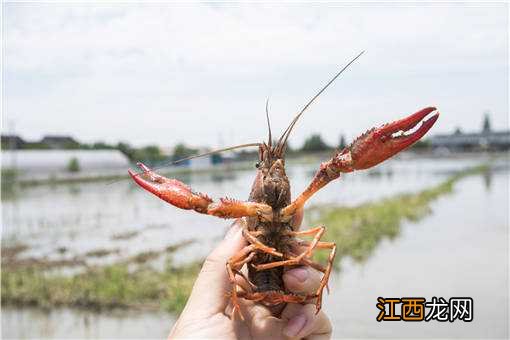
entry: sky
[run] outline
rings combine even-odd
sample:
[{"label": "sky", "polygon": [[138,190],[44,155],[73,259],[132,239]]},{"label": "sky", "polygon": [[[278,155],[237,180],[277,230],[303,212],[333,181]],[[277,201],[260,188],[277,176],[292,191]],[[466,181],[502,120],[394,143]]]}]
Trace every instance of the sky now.
[{"label": "sky", "polygon": [[362,50],[367,52],[333,84],[302,117],[290,139],[290,146],[301,146],[305,138],[313,133],[320,133],[329,144],[337,144],[341,134],[349,141],[369,128],[397,119],[431,105],[438,107],[441,115],[430,134],[452,132],[457,126],[466,132],[480,130],[484,112],[489,111],[493,129],[508,129],[508,5],[502,3],[426,4],[401,3],[397,4],[265,3],[107,3],[9,3],[4,5],[4,100],[2,106],[2,133],[14,131],[27,140],[36,140],[47,134],[71,135],[83,142],[105,141],[111,143],[122,141],[138,146],[153,144],[169,147],[181,142],[191,145],[220,147],[242,143],[259,142],[266,139],[265,102],[268,97],[273,134],[279,136],[295,114],[341,67]]}]

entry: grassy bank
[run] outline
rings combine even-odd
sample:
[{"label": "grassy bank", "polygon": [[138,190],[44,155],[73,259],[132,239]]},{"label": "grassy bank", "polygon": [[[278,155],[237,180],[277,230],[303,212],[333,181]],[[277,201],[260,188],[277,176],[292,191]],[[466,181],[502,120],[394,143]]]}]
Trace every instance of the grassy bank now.
[{"label": "grassy bank", "polygon": [[[20,305],[34,305],[48,307],[61,305],[94,308],[127,307],[161,307],[170,312],[179,312],[184,305],[200,267],[200,262],[193,263],[178,267],[173,265],[169,255],[165,268],[160,271],[154,269],[139,259],[97,268],[89,268],[84,272],[71,276],[48,273],[38,266],[6,266],[2,267],[1,288],[2,304]],[[375,202],[363,204],[356,207],[334,207],[318,208],[318,217],[313,223],[327,226],[326,240],[335,241],[338,246],[337,261],[346,255],[360,261],[368,257],[383,238],[395,238],[400,232],[401,224],[405,221],[415,221],[430,213],[430,203],[441,196],[452,192],[455,183],[466,176],[483,173],[489,170],[486,165],[461,171],[434,187],[416,193],[399,195]],[[323,262],[327,256],[327,252],[321,252],[318,257]],[[150,258],[153,254],[143,254]]]},{"label": "grassy bank", "polygon": [[117,264],[98,268],[90,269],[83,273],[73,276],[46,275],[44,271],[36,268],[26,268],[15,270],[3,270],[1,281],[2,293],[2,303],[16,306],[31,305],[44,307],[67,306],[93,308],[97,309],[119,307],[142,307],[157,308],[161,307],[170,312],[178,312],[183,308],[200,267],[200,263],[193,263],[185,266],[175,267],[169,263],[163,271],[158,271],[148,266],[143,266],[131,271],[127,264]]},{"label": "grassy bank", "polygon": [[[172,254],[196,241],[190,238],[177,244],[170,245],[159,251],[146,251],[121,260],[115,264],[91,267],[87,259],[105,256],[111,254],[112,250],[100,249],[69,259],[54,259],[26,257],[17,257],[29,247],[22,245],[2,248],[2,266],[1,289],[2,304],[18,306],[30,305],[43,307],[64,306],[82,307],[95,309],[121,307],[136,307],[163,308],[171,312],[176,312],[182,309],[201,265],[201,261],[195,262],[181,266],[175,266],[172,261]],[[158,258],[165,255],[164,270],[156,270],[149,262]],[[65,269],[77,269],[83,269],[73,275],[65,274]]]}]

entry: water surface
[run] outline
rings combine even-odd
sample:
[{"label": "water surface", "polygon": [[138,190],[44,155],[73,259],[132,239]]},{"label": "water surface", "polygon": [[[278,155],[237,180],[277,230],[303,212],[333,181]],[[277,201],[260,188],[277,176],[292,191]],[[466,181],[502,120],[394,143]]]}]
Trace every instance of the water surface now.
[{"label": "water surface", "polygon": [[[416,223],[405,221],[397,238],[381,240],[371,256],[362,264],[347,258],[342,260],[330,283],[331,294],[325,297],[324,306],[334,325],[334,337],[391,337],[460,337],[491,338],[508,336],[508,243],[509,170],[506,165],[502,170],[466,178],[457,183],[452,194],[443,196],[432,203],[432,213]],[[22,256],[44,256],[51,258],[82,256],[89,251],[100,248],[118,249],[118,253],[107,257],[87,260],[93,263],[112,262],[129,255],[149,250],[157,250],[192,238],[198,242],[176,253],[177,261],[188,261],[205,256],[223,234],[228,225],[226,221],[173,208],[126,181],[112,185],[93,183],[50,187],[44,186],[25,189],[12,199],[3,201],[2,230],[4,244],[24,243],[31,247]],[[170,329],[175,316],[162,312],[146,311],[118,311],[97,313],[66,308],[55,309],[48,312],[39,309],[10,307],[2,309],[2,335],[7,338],[58,337],[98,338],[103,337],[141,337],[162,338]],[[338,204],[351,206],[404,192],[415,192],[441,182],[452,172],[481,162],[479,158],[459,159],[398,159],[386,163],[375,171],[349,174],[331,184],[313,198],[312,204]],[[429,299],[433,296],[443,297],[468,296],[474,299],[474,320],[471,324],[460,321],[444,323],[433,321],[427,323],[377,322],[377,296],[388,297],[421,296]],[[227,196],[239,198],[248,197],[253,171],[238,171],[219,175],[192,175],[181,178],[198,190],[215,197]],[[294,166],[288,172],[292,182],[294,196],[310,181],[316,166]],[[138,232],[135,236],[120,240],[113,237],[128,231]],[[58,248],[68,249],[63,254]]]}]

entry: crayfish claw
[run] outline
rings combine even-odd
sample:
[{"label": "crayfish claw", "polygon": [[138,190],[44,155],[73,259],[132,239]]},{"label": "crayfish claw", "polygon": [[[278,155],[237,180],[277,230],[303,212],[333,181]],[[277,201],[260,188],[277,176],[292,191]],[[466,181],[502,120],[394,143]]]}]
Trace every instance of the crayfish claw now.
[{"label": "crayfish claw", "polygon": [[[366,169],[374,166],[395,155],[415,143],[426,134],[435,123],[439,116],[439,112],[435,112],[430,118],[426,118],[437,109],[434,107],[427,107],[413,114],[399,120],[369,130],[356,139],[339,155],[335,156],[334,162],[338,163],[340,170],[344,164],[347,172],[355,170]],[[350,154],[350,161],[346,163],[344,159],[346,153]]]}]

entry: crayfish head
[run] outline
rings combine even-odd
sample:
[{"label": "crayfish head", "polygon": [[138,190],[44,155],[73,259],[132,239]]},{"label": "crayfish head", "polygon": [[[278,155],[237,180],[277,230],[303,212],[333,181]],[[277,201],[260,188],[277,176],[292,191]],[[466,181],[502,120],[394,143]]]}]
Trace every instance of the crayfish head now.
[{"label": "crayfish head", "polygon": [[259,161],[257,165],[258,170],[256,178],[252,188],[252,192],[250,198],[256,201],[265,203],[276,209],[281,208],[289,204],[291,199],[290,192],[290,184],[285,171],[285,160],[276,156],[273,152],[272,148],[265,144],[262,144],[259,149]]},{"label": "crayfish head", "polygon": [[281,208],[290,203],[290,188],[289,181],[285,172],[283,160],[278,159],[269,166],[269,169],[262,169],[263,177],[263,189],[266,203],[270,205],[274,208]]}]

